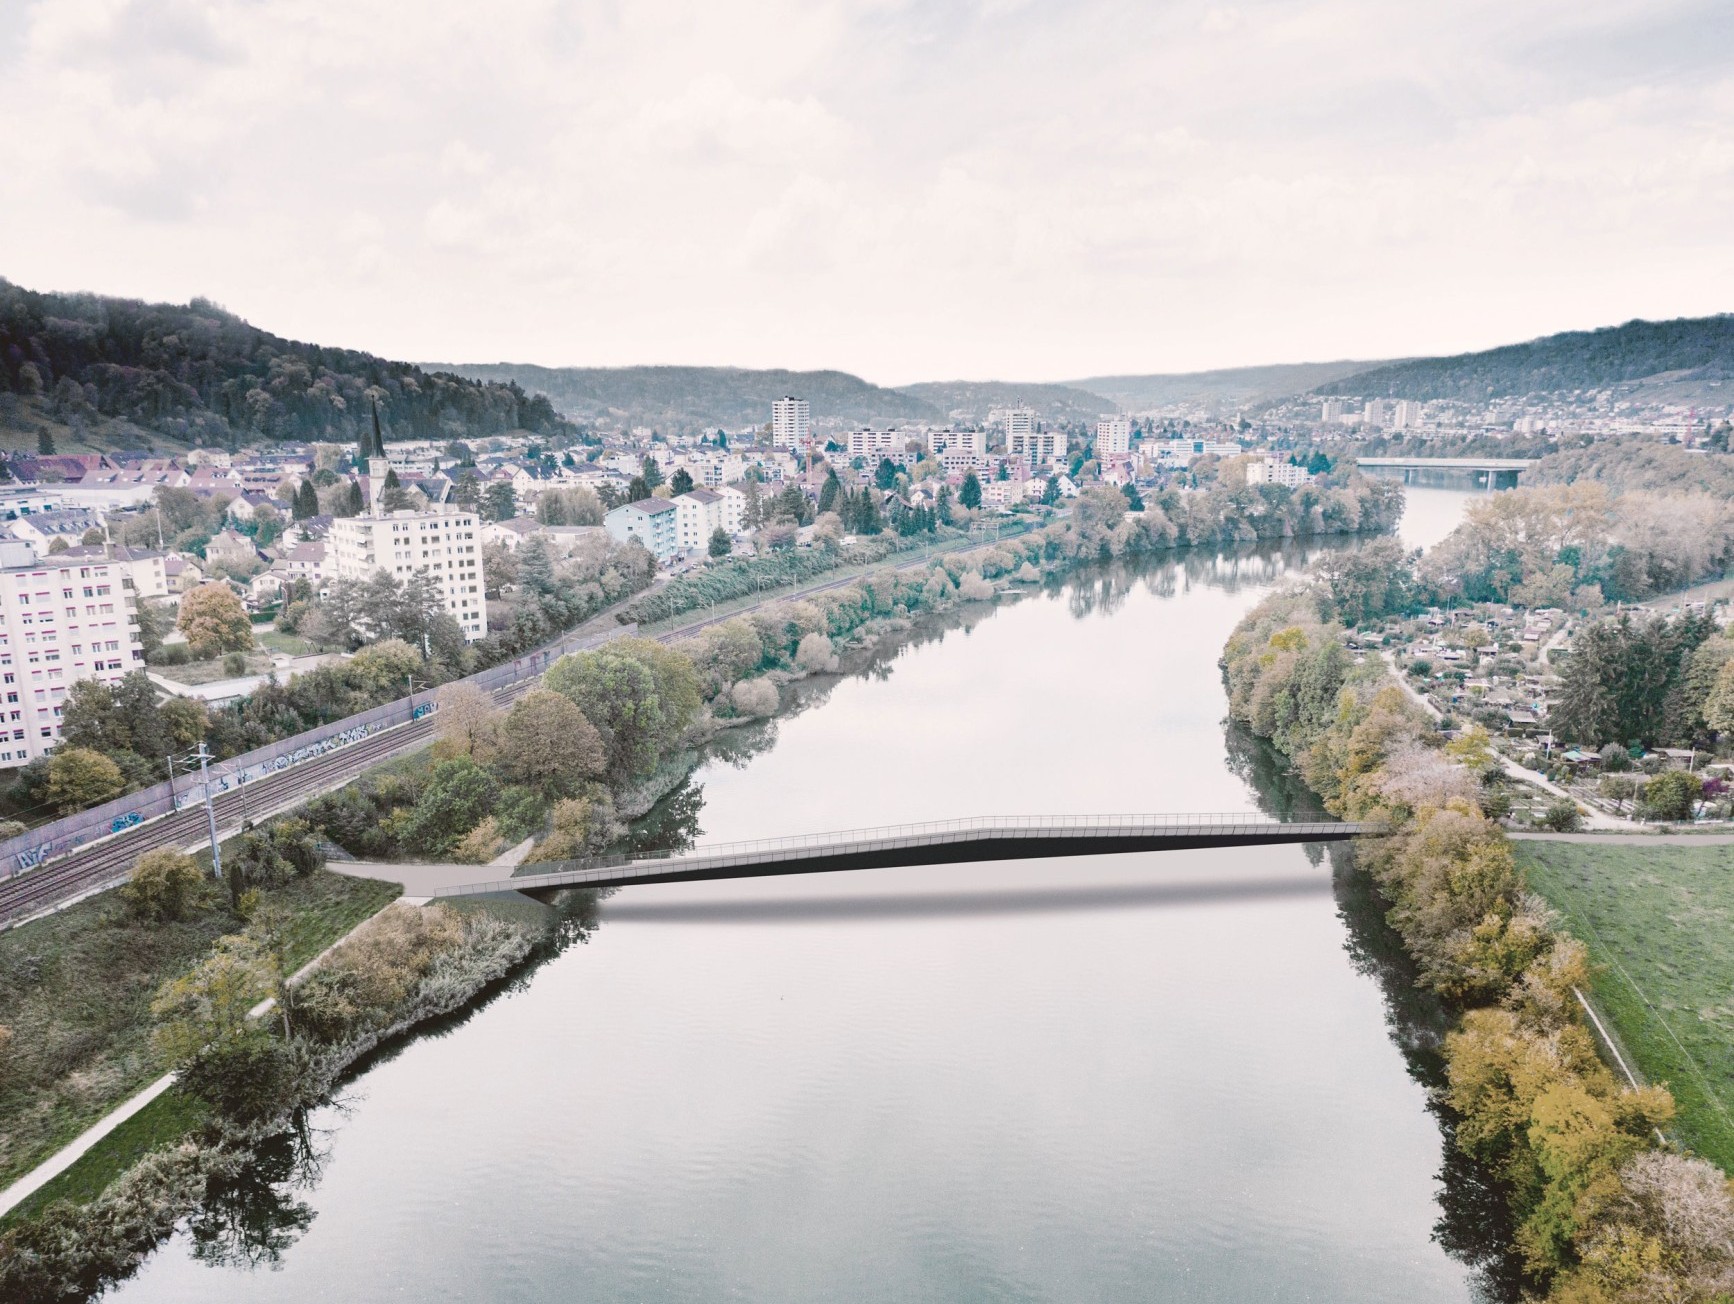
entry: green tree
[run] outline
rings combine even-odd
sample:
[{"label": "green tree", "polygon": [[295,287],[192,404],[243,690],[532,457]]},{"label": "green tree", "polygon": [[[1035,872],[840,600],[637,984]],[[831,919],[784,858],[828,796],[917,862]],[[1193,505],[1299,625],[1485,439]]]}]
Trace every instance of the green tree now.
[{"label": "green tree", "polygon": [[52,431],[45,427],[38,429],[37,442],[38,454],[42,456],[51,456],[56,454],[56,446]]},{"label": "green tree", "polygon": [[641,477],[649,490],[653,490],[663,484],[664,480],[659,464],[653,457],[647,456],[642,459]]},{"label": "green tree", "polygon": [[635,476],[628,482],[627,497],[627,502],[633,502],[644,501],[652,496],[651,487],[643,476]]},{"label": "green tree", "polygon": [[493,775],[466,757],[439,762],[434,766],[429,782],[414,807],[405,829],[406,839],[429,854],[445,853],[466,833],[488,815],[499,795],[499,784]]},{"label": "green tree", "polygon": [[394,469],[388,468],[380,494],[381,504],[384,510],[390,512],[408,509],[412,505],[408,491],[403,487]]},{"label": "green tree", "polygon": [[1128,510],[1135,512],[1144,512],[1144,501],[1133,483],[1129,481],[1121,486],[1121,491],[1126,500]]},{"label": "green tree", "polygon": [[708,547],[709,556],[713,558],[721,558],[729,555],[732,550],[732,540],[727,530],[721,526],[717,526],[710,537]]},{"label": "green tree", "polygon": [[897,466],[888,458],[882,457],[879,462],[874,474],[874,487],[882,491],[890,491],[895,484],[898,471]]},{"label": "green tree", "polygon": [[557,585],[553,564],[541,539],[532,538],[521,546],[518,553],[519,572],[518,581],[520,588],[539,595],[549,595],[554,593]]},{"label": "green tree", "polygon": [[320,514],[317,492],[311,478],[304,478],[295,493],[292,508],[293,520],[305,520]]},{"label": "green tree", "polygon": [[482,496],[482,514],[488,521],[502,521],[512,519],[518,513],[513,485],[509,481],[495,480],[488,485]]},{"label": "green tree", "polygon": [[162,985],[150,1008],[157,1022],[153,1040],[167,1064],[179,1067],[215,1047],[242,1039],[248,1031],[248,1011],[272,994],[276,981],[268,958],[255,939],[242,933],[219,938],[209,953],[187,973]]},{"label": "green tree", "polygon": [[550,690],[535,690],[518,701],[501,726],[498,767],[509,780],[537,789],[549,798],[575,796],[585,783],[603,774],[607,760],[600,735],[570,698]]},{"label": "green tree", "polygon": [[982,497],[981,483],[973,469],[966,472],[959,493],[959,502],[967,509],[974,510],[980,508]]},{"label": "green tree", "polygon": [[666,730],[655,675],[639,660],[613,646],[561,658],[545,675],[546,686],[570,699],[595,728],[602,741],[606,758],[605,769],[610,782],[620,784],[648,773],[657,765],[659,743]]},{"label": "green tree", "polygon": [[45,799],[64,814],[82,810],[119,795],[126,785],[120,767],[106,755],[84,748],[62,746],[49,757]]},{"label": "green tree", "polygon": [[674,495],[678,496],[686,494],[693,490],[694,484],[692,477],[684,466],[676,469],[670,481],[670,487]]},{"label": "green tree", "polygon": [[360,516],[364,512],[365,505],[359,482],[352,479],[348,484],[343,506],[344,510],[343,515],[350,517]]},{"label": "green tree", "polygon": [[835,510],[841,489],[840,482],[833,469],[829,468],[818,498],[817,511],[819,515]]},{"label": "green tree", "polygon": [[196,656],[204,658],[232,651],[250,651],[253,646],[252,624],[240,600],[226,583],[214,582],[199,586],[183,596],[177,623]]}]

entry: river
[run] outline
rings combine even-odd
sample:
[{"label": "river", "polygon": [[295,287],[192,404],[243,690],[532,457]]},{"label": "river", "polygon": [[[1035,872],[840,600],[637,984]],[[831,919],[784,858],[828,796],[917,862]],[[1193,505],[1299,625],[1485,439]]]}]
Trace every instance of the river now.
[{"label": "river", "polygon": [[[1476,1240],[1461,1214],[1475,1196],[1453,1177],[1424,1085],[1438,1017],[1416,998],[1363,883],[1312,848],[1275,847],[634,888],[607,898],[585,936],[469,1017],[377,1060],[247,1189],[182,1232],[115,1293],[126,1301],[632,1300],[1468,1301],[1477,1275],[1440,1246]],[[974,608],[836,676],[802,683],[796,713],[733,738],[659,814],[710,841],[972,814],[1278,810],[1303,802],[1253,741],[1226,731],[1217,653],[1238,616],[1305,559],[1297,550],[1103,567],[995,609]],[[1433,542],[1452,507],[1431,490],[1409,543]]]}]

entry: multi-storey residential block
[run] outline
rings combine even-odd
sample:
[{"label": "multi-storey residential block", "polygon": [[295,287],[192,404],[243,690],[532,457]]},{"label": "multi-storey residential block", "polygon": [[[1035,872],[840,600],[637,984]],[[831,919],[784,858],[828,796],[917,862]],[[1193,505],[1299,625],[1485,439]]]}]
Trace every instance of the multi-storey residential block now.
[{"label": "multi-storey residential block", "polygon": [[1008,418],[1006,455],[1015,461],[1020,461],[1030,466],[1049,465],[1066,461],[1067,445],[1065,434],[1061,431],[1038,430],[1020,423],[1015,424]]},{"label": "multi-storey residential block", "polygon": [[987,434],[981,429],[960,428],[931,429],[927,433],[929,449],[936,458],[948,453],[970,454],[979,457],[986,456]]},{"label": "multi-storey residential block", "polygon": [[50,751],[58,743],[64,699],[72,683],[89,678],[112,684],[143,664],[134,597],[124,568],[110,559],[38,560],[22,541],[0,540],[0,766],[20,765]]},{"label": "multi-storey residential block", "polygon": [[718,491],[698,488],[672,499],[676,507],[676,530],[678,546],[683,551],[698,551],[706,548],[714,531],[719,528],[731,535],[739,533],[743,526],[745,495],[731,486]]},{"label": "multi-storey residential block", "polygon": [[383,459],[371,459],[369,471],[375,498],[369,515],[334,520],[328,537],[324,571],[329,578],[365,581],[382,571],[401,581],[419,573],[427,574],[439,588],[445,609],[457,622],[468,642],[478,641],[486,635],[485,580],[481,555],[480,522],[474,510],[444,506],[421,511],[384,512],[380,502],[386,470]]},{"label": "multi-storey residential block", "polygon": [[1130,449],[1131,424],[1129,419],[1121,416],[1105,415],[1097,421],[1095,450],[1097,457],[1126,455]]},{"label": "multi-storey residential block", "polygon": [[882,430],[864,429],[850,432],[847,438],[847,454],[850,459],[861,457],[876,463],[880,458],[903,453],[907,437],[893,429]]},{"label": "multi-storey residential block", "polygon": [[681,551],[679,524],[680,509],[673,500],[653,497],[621,505],[607,513],[604,524],[610,537],[620,542],[636,539],[660,562],[669,560]]},{"label": "multi-storey residential block", "polygon": [[1246,478],[1248,485],[1271,484],[1294,487],[1307,483],[1311,477],[1303,467],[1293,465],[1275,457],[1264,457],[1248,463]]},{"label": "multi-storey residential block", "polygon": [[811,441],[810,424],[810,409],[807,400],[786,396],[773,401],[772,428],[773,448],[799,452],[806,451]]}]

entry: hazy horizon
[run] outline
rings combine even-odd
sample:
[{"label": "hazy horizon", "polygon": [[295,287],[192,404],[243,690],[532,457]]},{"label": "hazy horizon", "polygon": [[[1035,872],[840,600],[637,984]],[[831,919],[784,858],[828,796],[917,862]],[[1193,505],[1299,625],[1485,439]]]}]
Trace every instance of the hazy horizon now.
[{"label": "hazy horizon", "polygon": [[1473,351],[1567,330],[1723,312],[1734,266],[1724,215],[1734,206],[1734,10],[1701,0],[1391,6],[1360,0],[1226,4],[1011,0],[919,6],[893,0],[681,6],[671,0],[398,4],[14,1],[0,60],[0,105],[12,130],[0,195],[1,274],[25,286],[180,301],[202,294],[272,332],[394,357],[567,366],[677,365],[844,370],[889,386],[950,377],[1080,377],[1185,373],[1313,359],[1381,359]]}]

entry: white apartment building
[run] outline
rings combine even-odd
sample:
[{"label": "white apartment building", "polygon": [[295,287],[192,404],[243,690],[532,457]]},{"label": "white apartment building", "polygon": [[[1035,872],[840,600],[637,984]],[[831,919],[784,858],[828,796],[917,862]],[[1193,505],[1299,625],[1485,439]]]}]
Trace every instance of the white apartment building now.
[{"label": "white apartment building", "polygon": [[809,402],[789,395],[773,401],[772,424],[773,448],[794,451],[804,451],[811,442]]},{"label": "white apartment building", "polygon": [[718,491],[699,488],[673,498],[676,509],[675,531],[679,549],[683,551],[701,551],[707,548],[712,534],[719,527],[732,536],[743,530],[746,495],[741,491],[728,486]]},{"label": "white apartment building", "polygon": [[456,620],[467,642],[475,642],[486,636],[485,583],[481,553],[480,522],[474,510],[452,506],[433,507],[421,512],[410,511],[384,512],[379,499],[387,471],[383,459],[370,459],[369,477],[375,493],[371,515],[335,519],[328,536],[324,571],[329,578],[366,581],[382,570],[401,582],[420,572],[430,576],[439,587],[445,609]]},{"label": "white apartment building", "polygon": [[1124,456],[1130,452],[1131,422],[1127,417],[1104,415],[1097,421],[1095,451],[1098,458],[1112,456]]},{"label": "white apartment building", "polygon": [[1067,442],[1063,431],[1035,429],[1031,426],[1015,426],[1008,417],[1006,455],[1013,460],[1020,460],[1032,467],[1066,462]]},{"label": "white apartment building", "polygon": [[1321,406],[1321,422],[1327,424],[1339,424],[1344,416],[1344,405],[1342,401],[1337,399],[1325,399]]},{"label": "white apartment building", "polygon": [[1275,457],[1263,457],[1250,462],[1247,467],[1247,485],[1274,484],[1293,488],[1309,482],[1311,477],[1303,467],[1294,465]]},{"label": "white apartment building", "polygon": [[1007,438],[1008,452],[1015,438],[1028,437],[1035,431],[1035,421],[1033,409],[1027,408],[1013,408],[1005,411],[1003,419]]},{"label": "white apartment building", "polygon": [[986,431],[978,429],[962,429],[944,428],[928,430],[927,435],[928,448],[936,458],[948,453],[964,454],[985,458],[987,442]]},{"label": "white apartment building", "polygon": [[144,663],[129,582],[122,564],[102,559],[38,561],[24,542],[0,540],[0,766],[17,766],[51,751],[58,742],[65,695],[73,682],[90,677],[111,685]]},{"label": "white apartment building", "polygon": [[1412,430],[1420,427],[1422,423],[1422,403],[1412,400],[1399,400],[1394,404],[1392,418],[1392,428],[1396,430]]},{"label": "white apartment building", "polygon": [[881,430],[864,429],[850,432],[847,438],[847,454],[850,459],[861,457],[876,463],[880,458],[902,454],[908,437],[893,429]]},{"label": "white apartment building", "polygon": [[1386,403],[1380,399],[1371,399],[1365,404],[1362,415],[1363,424],[1368,427],[1375,428],[1384,428],[1388,421],[1388,412]]}]

